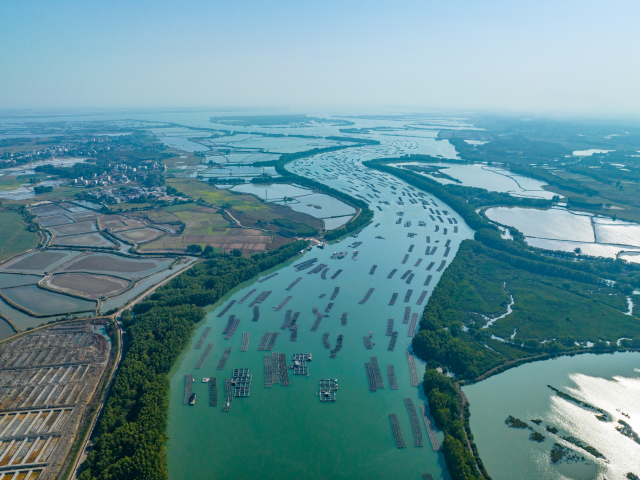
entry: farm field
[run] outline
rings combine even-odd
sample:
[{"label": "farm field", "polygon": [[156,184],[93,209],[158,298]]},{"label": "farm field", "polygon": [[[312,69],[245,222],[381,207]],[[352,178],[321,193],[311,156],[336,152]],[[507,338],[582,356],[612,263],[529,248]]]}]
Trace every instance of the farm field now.
[{"label": "farm field", "polygon": [[22,216],[17,212],[5,209],[0,211],[0,262],[17,254],[30,249],[38,245],[40,239],[37,233],[28,231],[24,226]]}]

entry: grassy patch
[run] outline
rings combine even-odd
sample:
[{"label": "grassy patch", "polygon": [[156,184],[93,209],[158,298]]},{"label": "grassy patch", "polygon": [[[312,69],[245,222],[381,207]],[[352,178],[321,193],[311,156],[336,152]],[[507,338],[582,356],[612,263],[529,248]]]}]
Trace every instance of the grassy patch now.
[{"label": "grassy patch", "polygon": [[0,261],[27,250],[33,248],[38,245],[40,239],[37,233],[28,231],[25,227],[22,216],[17,212],[9,210],[0,210]]}]

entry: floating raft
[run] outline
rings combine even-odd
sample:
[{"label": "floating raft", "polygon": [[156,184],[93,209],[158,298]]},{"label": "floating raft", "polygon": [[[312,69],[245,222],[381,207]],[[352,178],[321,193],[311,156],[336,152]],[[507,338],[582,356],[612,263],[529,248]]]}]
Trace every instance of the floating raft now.
[{"label": "floating raft", "polygon": [[333,294],[331,295],[330,300],[335,300],[340,291],[340,287],[335,287],[334,290]]},{"label": "floating raft", "polygon": [[198,342],[194,348],[196,349],[200,349],[204,343],[204,342],[211,330],[211,327],[206,327],[203,333]]},{"label": "floating raft", "polygon": [[377,265],[373,265],[371,269],[370,270],[369,274],[372,275],[374,274],[377,267]]},{"label": "floating raft", "polygon": [[397,381],[395,373],[395,370],[393,365],[389,364],[388,366],[387,364],[387,370],[390,387],[390,389],[397,390],[398,388]]},{"label": "floating raft", "polygon": [[326,276],[330,268],[326,268],[322,270],[321,274],[321,278],[324,280],[328,279],[327,278]]},{"label": "floating raft", "polygon": [[316,332],[323,318],[323,315],[319,313],[316,314],[316,319],[311,329],[311,331]]},{"label": "floating raft", "polygon": [[381,373],[381,371],[378,364],[377,357],[373,356],[375,357],[370,357],[370,363],[374,374],[375,382],[376,380],[376,385],[378,389],[384,389],[384,385]]},{"label": "floating raft", "polygon": [[293,266],[297,269],[297,271],[301,271],[306,269],[310,267],[318,260],[317,258],[314,258],[309,260]]},{"label": "floating raft", "polygon": [[433,276],[432,275],[428,275],[425,281],[424,286],[428,286],[430,282],[431,281]]},{"label": "floating raft", "polygon": [[376,289],[374,288],[370,288],[363,299],[358,303],[361,304],[361,305],[367,302],[370,297],[374,291]]},{"label": "floating raft", "polygon": [[431,445],[434,451],[439,451],[441,447],[440,442],[434,427],[429,416],[428,408],[424,405],[420,405],[420,408]]},{"label": "floating raft", "polygon": [[430,271],[435,264],[435,262],[429,262],[431,263],[427,266],[426,270],[429,271]]},{"label": "floating raft", "polygon": [[393,330],[394,320],[395,319],[388,319],[388,321],[386,333],[387,336],[391,336]]},{"label": "floating raft", "polygon": [[278,275],[280,273],[274,273],[270,275],[259,280],[258,279],[258,283],[261,283],[266,281]]},{"label": "floating raft", "polygon": [[333,279],[337,278],[339,274],[344,270],[340,269],[338,270],[332,275],[331,279]]},{"label": "floating raft", "polygon": [[231,347],[227,347],[224,352],[223,356],[220,361],[217,367],[217,370],[219,370],[223,369],[229,356],[231,352]]},{"label": "floating raft", "polygon": [[241,304],[248,299],[251,295],[257,291],[257,289],[252,289],[251,291],[246,294],[243,298],[238,301],[238,304]]},{"label": "floating raft", "polygon": [[263,355],[263,359],[265,371],[265,388],[271,388],[273,384],[272,355]]},{"label": "floating raft", "polygon": [[373,344],[370,336],[365,336],[363,337],[365,348],[367,349],[371,349],[373,348]]},{"label": "floating raft", "polygon": [[403,324],[408,324],[410,319],[411,311],[411,307],[405,307],[404,315],[403,320]]},{"label": "floating raft", "polygon": [[449,247],[451,243],[451,241],[452,240],[448,239],[445,244],[445,247]]},{"label": "floating raft", "polygon": [[398,293],[393,293],[391,299],[388,304],[389,306],[393,306],[395,303],[397,299],[398,295]]},{"label": "floating raft", "polygon": [[271,351],[274,345],[279,334],[278,332],[273,332],[266,347],[267,352],[268,351]]},{"label": "floating raft", "polygon": [[230,308],[236,303],[236,300],[231,300],[217,316],[217,317],[221,317],[225,315]]},{"label": "floating raft", "polygon": [[325,348],[330,349],[331,347],[329,341],[328,342],[329,333],[324,333],[322,339],[323,344]]},{"label": "floating raft", "polygon": [[406,351],[410,370],[411,381],[411,385],[415,387],[419,385],[418,377],[416,367],[415,360],[414,356],[410,353]]},{"label": "floating raft", "polygon": [[392,278],[394,274],[398,271],[397,269],[393,269],[388,275],[387,278],[390,279]]},{"label": "floating raft", "polygon": [[318,273],[328,266],[327,264],[320,264],[318,265],[307,273],[308,274],[314,274]]},{"label": "floating raft", "polygon": [[246,352],[248,349],[250,334],[250,332],[244,332],[243,334],[242,343],[240,351],[242,352]]},{"label": "floating raft", "polygon": [[332,308],[334,304],[335,303],[330,302],[325,309],[325,312],[328,313],[329,313]]},{"label": "floating raft", "polygon": [[410,288],[405,295],[404,299],[404,303],[408,303],[410,300],[411,296],[413,292],[412,288],[411,290]]},{"label": "floating raft", "polygon": [[336,346],[334,348],[330,353],[331,353],[330,358],[335,359],[338,353],[342,347],[343,341],[343,336],[341,333],[337,338]]},{"label": "floating raft", "polygon": [[397,331],[393,331],[395,332],[392,332],[390,342],[387,350],[389,351],[393,351],[395,347],[397,340],[398,336],[398,332]]},{"label": "floating raft", "polygon": [[290,341],[297,341],[297,333],[299,325],[295,324],[290,327],[291,332]]},{"label": "floating raft", "polygon": [[428,291],[424,290],[426,291],[422,291],[422,292],[418,299],[416,303],[416,305],[421,305],[425,298],[428,292]]},{"label": "floating raft", "polygon": [[292,296],[287,296],[278,306],[274,307],[275,312],[276,311],[280,311],[292,298]]},{"label": "floating raft", "polygon": [[281,325],[281,330],[285,330],[286,329],[290,326],[292,318],[292,310],[287,310],[285,317],[285,320],[282,326]]},{"label": "floating raft", "polygon": [[377,391],[377,384],[373,370],[373,368],[370,362],[366,362],[365,364],[365,368],[367,375],[369,386],[370,391],[374,392]]},{"label": "floating raft", "polygon": [[405,280],[407,277],[408,276],[412,273],[412,270],[407,270],[400,278],[401,280]]},{"label": "floating raft", "polygon": [[426,243],[430,243],[430,236],[426,236]]},{"label": "floating raft", "polygon": [[436,270],[438,272],[442,271],[446,265],[446,260],[442,260],[441,264],[440,265]]},{"label": "floating raft", "polygon": [[326,293],[321,293],[323,294],[320,294],[319,298],[321,299],[325,297],[326,295]]},{"label": "floating raft", "polygon": [[413,279],[415,275],[416,274],[411,273],[407,279],[406,282],[406,284],[410,284]]},{"label": "floating raft", "polygon": [[194,369],[201,369],[201,368],[206,360],[212,349],[214,345],[214,343],[209,343],[198,361],[195,366]]},{"label": "floating raft", "polygon": [[422,262],[422,258],[419,258],[414,265],[414,267],[418,267],[421,263]]},{"label": "floating raft", "polygon": [[412,428],[413,432],[414,443],[414,447],[423,447],[423,438],[418,416],[413,402],[411,398],[403,398],[409,414]]},{"label": "floating raft", "polygon": [[414,245],[410,245],[408,249],[408,252],[412,252],[414,247]]},{"label": "floating raft", "polygon": [[403,264],[407,264],[405,263],[407,262],[409,258],[409,254],[405,254],[403,259],[401,263]]},{"label": "floating raft", "polygon": [[457,233],[458,231],[458,226],[454,226],[454,233]]},{"label": "floating raft", "polygon": [[290,381],[288,372],[286,364],[286,356],[283,352],[278,355],[280,356],[279,363],[280,374],[281,386],[286,386],[290,385]]},{"label": "floating raft", "polygon": [[231,408],[231,404],[233,396],[233,390],[231,384],[231,379],[225,379],[224,382],[225,397],[225,401],[222,410],[224,412],[229,412]]},{"label": "floating raft", "polygon": [[214,377],[209,379],[209,405],[212,406],[216,407],[218,403],[217,384],[217,379],[218,378]]},{"label": "floating raft", "polygon": [[236,330],[240,322],[240,318],[235,318],[229,329],[227,334],[225,337],[226,340],[228,340],[232,337]]},{"label": "floating raft", "polygon": [[414,312],[412,315],[411,322],[408,329],[408,337],[413,337],[415,334],[415,329],[417,322],[418,317],[418,313]]},{"label": "floating raft", "polygon": [[225,328],[222,333],[224,335],[226,335],[230,330],[235,320],[235,315],[230,315],[228,322]]},{"label": "floating raft", "polygon": [[397,448],[406,448],[402,435],[397,415],[395,414],[389,414],[390,421],[391,423],[392,431]]},{"label": "floating raft", "polygon": [[340,316],[341,321],[341,325],[343,326],[347,325],[347,317],[348,313],[346,312]]},{"label": "floating raft", "polygon": [[265,301],[272,292],[271,290],[267,290],[269,291],[264,291],[255,298],[249,305],[249,307],[253,307],[257,304],[259,304]]},{"label": "floating raft", "polygon": [[187,374],[186,376],[185,374],[184,396],[183,401],[183,405],[185,405],[189,404],[189,401],[192,394],[193,384],[193,375],[191,374]]},{"label": "floating raft", "polygon": [[257,322],[259,319],[260,314],[259,313],[259,308],[258,306],[254,306],[253,309],[253,316],[252,321]]},{"label": "floating raft", "polygon": [[285,290],[288,291],[290,291],[298,282],[302,280],[302,277],[299,277],[291,283]]},{"label": "floating raft", "polygon": [[319,382],[319,392],[318,394],[320,401],[325,402],[336,401],[336,393],[338,386],[337,379],[320,379]]}]

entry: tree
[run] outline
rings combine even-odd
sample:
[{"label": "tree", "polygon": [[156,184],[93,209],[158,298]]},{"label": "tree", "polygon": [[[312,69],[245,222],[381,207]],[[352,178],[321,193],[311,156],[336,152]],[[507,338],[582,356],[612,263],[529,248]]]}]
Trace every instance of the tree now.
[{"label": "tree", "polygon": [[203,250],[202,246],[198,244],[191,244],[187,246],[187,251],[194,254],[201,253]]}]

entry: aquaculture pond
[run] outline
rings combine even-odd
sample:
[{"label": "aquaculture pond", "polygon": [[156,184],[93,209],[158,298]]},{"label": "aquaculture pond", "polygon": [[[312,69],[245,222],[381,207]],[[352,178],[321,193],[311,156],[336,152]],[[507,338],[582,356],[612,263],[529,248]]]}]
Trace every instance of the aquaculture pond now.
[{"label": "aquaculture pond", "polygon": [[[210,311],[170,373],[171,386],[168,453],[170,478],[247,478],[282,479],[305,478],[420,478],[423,473],[432,473],[436,479],[445,476],[443,456],[432,450],[419,407],[425,403],[419,383],[425,368],[418,360],[413,383],[407,353],[418,320],[434,286],[456,252],[460,241],[473,233],[447,205],[387,175],[367,170],[360,162],[368,153],[384,154],[390,151],[383,146],[315,156],[308,162],[295,162],[290,169],[340,189],[355,188],[361,196],[374,192],[375,218],[359,235],[306,253],[284,266],[234,290]],[[249,368],[252,380],[249,398],[232,398],[230,412],[221,411],[225,402],[224,381],[236,368]],[[275,352],[284,353],[290,385],[265,387],[265,356]],[[337,379],[339,386],[335,402],[321,402],[317,395],[320,379]],[[312,353],[308,375],[297,375],[289,368],[296,353]],[[371,392],[365,364],[376,358],[384,387]],[[410,399],[415,407],[423,447],[415,447],[410,418],[404,399]],[[406,448],[396,448],[389,415],[396,413]],[[218,407],[209,406],[209,385],[201,381],[204,376],[217,378]],[[195,405],[183,405],[187,375],[194,375],[193,391],[197,399]],[[270,352],[257,350],[267,332],[279,333]],[[231,314],[241,321],[228,341],[223,333]],[[293,316],[298,312],[295,342],[291,328],[283,328],[289,310]],[[394,320],[390,330],[398,333],[394,349],[388,350],[392,337],[386,335],[390,318]],[[386,366],[392,364],[398,389],[392,389]],[[423,202],[440,211],[441,220],[430,217]],[[224,367],[216,368],[228,346],[232,349]],[[248,349],[241,352],[244,334],[249,334]],[[330,357],[338,342],[338,335],[342,335],[342,348]],[[271,294],[259,304],[252,303],[264,292]],[[331,258],[336,251],[346,253],[342,259]],[[254,306],[258,306],[259,318],[254,323]],[[297,267],[315,259],[312,265],[303,269]],[[200,348],[195,348],[206,331]],[[365,348],[369,339],[373,348]]]},{"label": "aquaculture pond", "polygon": [[[640,353],[616,353],[604,355],[585,354],[523,365],[463,389],[470,403],[471,412],[470,425],[481,457],[489,473],[494,480],[583,479],[625,479],[628,472],[640,475],[640,444],[632,436],[640,431]],[[509,427],[505,422],[510,415],[526,424],[513,424],[522,428]],[[540,442],[530,439],[536,432],[545,438]]]}]

